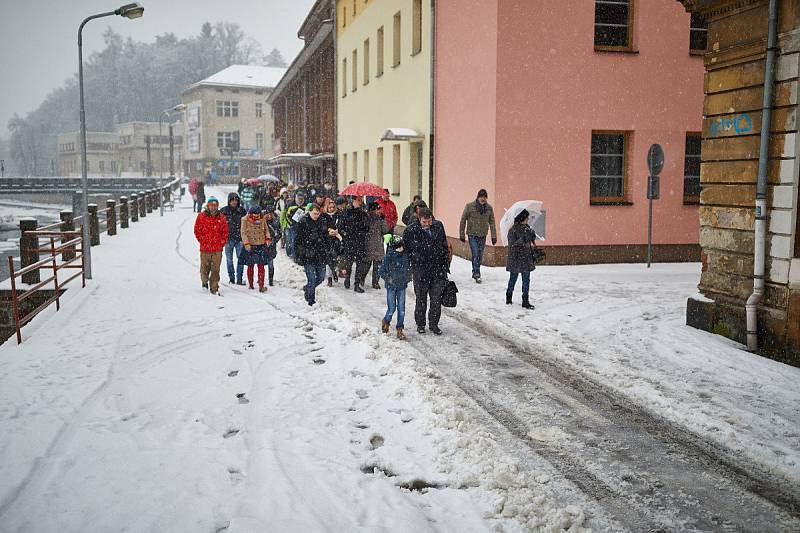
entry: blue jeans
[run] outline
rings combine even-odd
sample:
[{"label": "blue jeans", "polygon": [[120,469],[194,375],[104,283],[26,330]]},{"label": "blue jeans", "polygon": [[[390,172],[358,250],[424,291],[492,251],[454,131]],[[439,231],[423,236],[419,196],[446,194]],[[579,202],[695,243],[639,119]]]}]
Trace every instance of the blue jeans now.
[{"label": "blue jeans", "polygon": [[325,278],[326,266],[323,262],[322,264],[308,264],[304,266],[305,273],[307,278],[307,283],[304,289],[304,295],[307,302],[312,304],[315,303],[315,288],[324,282]]},{"label": "blue jeans", "polygon": [[[529,296],[530,278],[530,272],[524,272],[521,274],[522,278],[522,295],[527,298]],[[513,293],[519,274],[515,273],[509,273],[509,279],[507,289],[507,293]]]},{"label": "blue jeans", "polygon": [[397,319],[396,328],[404,328],[405,306],[406,292],[405,288],[401,288],[387,287],[387,311],[384,317],[384,321],[390,324],[394,313],[397,310]]},{"label": "blue jeans", "polygon": [[295,250],[295,246],[296,226],[290,226],[286,228],[284,235],[285,236],[286,250],[287,255],[294,260]]},{"label": "blue jeans", "polygon": [[[243,278],[243,273],[244,265],[241,260],[241,256],[244,248],[241,241],[235,242],[228,240],[224,248],[229,278],[234,279],[234,275],[236,281],[241,282]],[[234,252],[235,250],[237,261],[237,265],[234,272],[233,257]]]},{"label": "blue jeans", "polygon": [[473,235],[469,235],[468,238],[471,252],[472,272],[472,278],[481,278],[480,268],[486,244],[486,236],[481,237]]}]

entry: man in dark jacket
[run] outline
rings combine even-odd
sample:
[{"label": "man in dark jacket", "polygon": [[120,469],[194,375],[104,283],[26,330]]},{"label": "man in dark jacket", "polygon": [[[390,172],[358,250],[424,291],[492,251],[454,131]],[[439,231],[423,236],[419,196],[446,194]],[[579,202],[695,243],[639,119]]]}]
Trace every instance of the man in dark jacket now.
[{"label": "man in dark jacket", "polygon": [[296,242],[296,261],[304,268],[307,279],[307,283],[304,289],[304,296],[309,306],[315,305],[315,288],[324,282],[325,276],[325,270],[328,248],[329,227],[325,221],[321,219],[321,210],[315,203],[297,225]]},{"label": "man in dark jacket", "polygon": [[411,203],[407,206],[403,212],[401,219],[404,225],[407,226],[411,225],[413,215],[414,215],[417,202],[421,201],[421,196],[415,195],[413,198]]},{"label": "man in dark jacket", "polygon": [[363,287],[370,265],[367,259],[367,237],[369,230],[369,220],[367,212],[363,207],[363,201],[361,197],[354,197],[351,206],[345,209],[339,224],[339,232],[343,238],[343,249],[344,265],[343,274],[345,278],[344,285],[346,289],[350,289],[350,279],[353,262],[357,263],[354,280],[354,292],[364,293]]},{"label": "man in dark jacket", "polygon": [[[438,325],[441,314],[441,298],[447,280],[449,253],[448,244],[444,227],[440,221],[434,220],[431,210],[427,208],[422,208],[419,213],[419,221],[406,228],[403,238],[406,250],[411,254],[411,264],[413,275],[414,290],[416,295],[415,318],[418,333],[425,333],[426,311],[430,330],[437,336],[442,333]],[[430,296],[430,307],[428,311],[428,300]]]},{"label": "man in dark jacket", "polygon": [[[220,210],[227,220],[228,228],[228,239],[225,245],[224,251],[226,259],[229,278],[231,284],[235,283],[239,285],[244,285],[243,278],[243,274],[244,264],[241,260],[243,249],[243,245],[241,239],[241,220],[247,213],[241,205],[241,201],[239,195],[232,191],[228,196],[228,200],[227,205]],[[234,250],[236,255],[237,263],[236,269],[234,270],[233,258]]]}]

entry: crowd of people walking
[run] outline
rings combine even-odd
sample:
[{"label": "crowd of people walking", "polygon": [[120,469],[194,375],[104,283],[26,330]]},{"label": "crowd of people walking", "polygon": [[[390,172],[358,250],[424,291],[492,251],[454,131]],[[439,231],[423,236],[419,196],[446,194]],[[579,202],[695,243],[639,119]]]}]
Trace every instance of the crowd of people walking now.
[{"label": "crowd of people walking", "polygon": [[[401,236],[397,230],[398,212],[387,188],[381,196],[369,197],[367,206],[362,196],[336,196],[330,187],[303,187],[269,185],[258,191],[241,182],[238,192],[229,193],[226,207],[220,208],[216,197],[205,198],[202,181],[190,189],[196,209],[201,198],[205,203],[197,215],[194,230],[201,249],[200,273],[202,288],[219,295],[219,271],[224,251],[229,282],[265,292],[274,284],[275,264],[279,242],[290,259],[303,268],[306,278],[303,294],[308,306],[316,305],[316,289],[327,281],[329,287],[342,282],[344,288],[363,294],[370,270],[372,290],[381,290],[381,279],[385,284],[387,309],[381,320],[381,331],[388,333],[395,315],[396,338],[405,339],[405,303],[407,286],[412,284],[415,296],[414,319],[417,333],[443,334],[439,326],[443,301],[449,301],[446,292],[455,290],[449,276],[453,252],[443,225],[418,195],[399,218],[405,226]],[[541,255],[535,244],[536,234],[529,224],[530,212],[523,210],[515,216],[513,225],[508,232],[506,304],[511,304],[517,280],[522,277],[522,307],[530,310],[530,275]],[[488,236],[493,246],[498,243],[494,212],[485,189],[481,189],[474,200],[465,205],[459,227],[459,240],[469,243],[472,259],[472,279],[481,284],[481,265]]]}]

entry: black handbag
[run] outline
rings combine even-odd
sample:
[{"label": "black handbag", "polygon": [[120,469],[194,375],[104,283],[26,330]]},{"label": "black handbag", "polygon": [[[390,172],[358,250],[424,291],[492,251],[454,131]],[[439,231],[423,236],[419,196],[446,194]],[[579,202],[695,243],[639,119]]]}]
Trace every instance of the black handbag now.
[{"label": "black handbag", "polygon": [[538,263],[544,260],[546,256],[545,251],[542,249],[534,245],[532,249],[532,255],[533,261],[534,263]]},{"label": "black handbag", "polygon": [[441,302],[443,307],[453,308],[457,306],[457,296],[458,290],[456,285],[454,281],[447,280],[444,288],[442,292],[442,297]]}]

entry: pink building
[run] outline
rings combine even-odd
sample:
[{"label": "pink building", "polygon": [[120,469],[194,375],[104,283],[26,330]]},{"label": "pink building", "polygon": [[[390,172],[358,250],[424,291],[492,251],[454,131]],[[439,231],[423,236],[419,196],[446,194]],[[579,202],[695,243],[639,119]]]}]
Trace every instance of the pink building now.
[{"label": "pink building", "polygon": [[[543,200],[546,213],[546,245],[549,263],[618,262],[642,261],[646,254],[648,209],[646,153],[653,142],[663,145],[667,160],[661,175],[661,199],[654,201],[654,258],[658,261],[699,260],[699,138],[702,126],[705,31],[703,21],[691,19],[679,2],[654,0],[539,2],[524,0],[436,2],[434,213],[443,221],[458,253],[468,255],[468,248],[457,242],[459,220],[464,204],[474,199],[478,189],[486,188],[498,219],[517,199]],[[487,247],[486,263],[504,262],[504,249]]]}]

